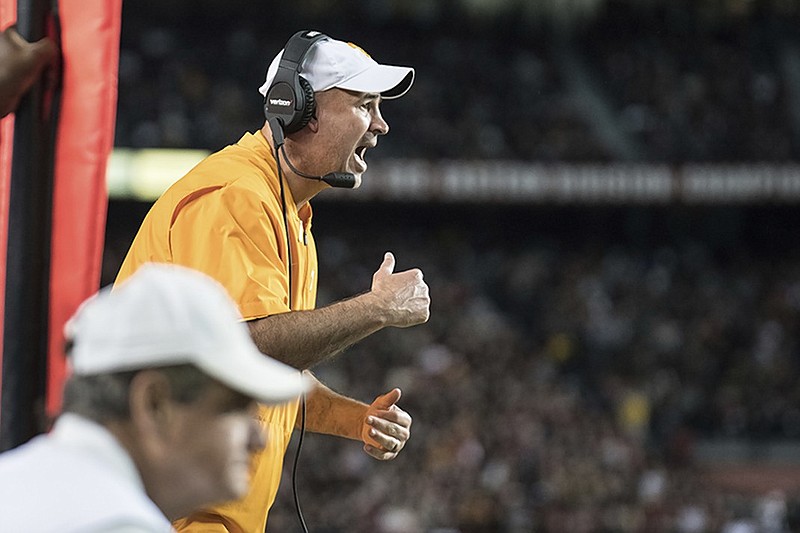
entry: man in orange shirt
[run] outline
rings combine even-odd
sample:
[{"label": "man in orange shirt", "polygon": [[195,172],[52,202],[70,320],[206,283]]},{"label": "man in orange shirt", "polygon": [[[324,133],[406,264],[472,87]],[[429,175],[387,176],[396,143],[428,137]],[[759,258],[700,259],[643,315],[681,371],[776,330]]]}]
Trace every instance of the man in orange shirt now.
[{"label": "man in orange shirt", "polygon": [[[380,65],[357,46],[332,39],[317,32],[297,32],[271,64],[261,92],[265,97],[266,122],[259,132],[245,134],[237,143],[209,156],[162,195],[145,218],[121,268],[117,282],[128,277],[141,265],[150,261],[183,264],[203,272],[223,283],[238,306],[260,351],[299,369],[307,370],[384,327],[408,327],[428,321],[430,298],[420,270],[394,272],[395,257],[388,251],[373,277],[370,291],[316,310],[317,254],[311,230],[312,210],[309,201],[327,187],[355,187],[366,170],[365,154],[389,129],[380,112],[381,101],[401,96],[410,88],[415,73],[412,68]],[[411,417],[397,406],[401,390],[393,389],[368,405],[338,394],[316,381],[302,411],[299,403],[261,408],[258,418],[269,432],[268,446],[254,458],[251,490],[245,498],[228,505],[197,513],[175,523],[179,531],[263,532],[279,484],[285,451],[295,427],[303,425],[310,431],[363,441],[365,453],[381,461],[395,458],[410,436]]]}]

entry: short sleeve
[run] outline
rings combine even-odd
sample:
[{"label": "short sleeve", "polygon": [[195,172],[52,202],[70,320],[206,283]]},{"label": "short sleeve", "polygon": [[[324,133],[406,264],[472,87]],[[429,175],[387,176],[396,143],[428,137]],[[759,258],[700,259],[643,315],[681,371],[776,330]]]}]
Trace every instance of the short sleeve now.
[{"label": "short sleeve", "polygon": [[233,184],[200,195],[189,200],[175,212],[170,226],[169,241],[173,262],[201,271],[216,279],[226,288],[246,320],[288,311],[288,279],[283,247],[278,244],[285,242],[281,211],[251,189]]}]

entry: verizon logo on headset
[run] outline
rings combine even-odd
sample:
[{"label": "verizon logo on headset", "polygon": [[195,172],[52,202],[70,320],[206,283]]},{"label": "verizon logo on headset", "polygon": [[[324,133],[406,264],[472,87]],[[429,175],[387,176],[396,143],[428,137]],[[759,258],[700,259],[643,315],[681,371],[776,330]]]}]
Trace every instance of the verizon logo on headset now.
[{"label": "verizon logo on headset", "polygon": [[273,98],[269,99],[269,105],[284,106],[289,106],[292,104],[291,100],[287,100],[279,98]]}]

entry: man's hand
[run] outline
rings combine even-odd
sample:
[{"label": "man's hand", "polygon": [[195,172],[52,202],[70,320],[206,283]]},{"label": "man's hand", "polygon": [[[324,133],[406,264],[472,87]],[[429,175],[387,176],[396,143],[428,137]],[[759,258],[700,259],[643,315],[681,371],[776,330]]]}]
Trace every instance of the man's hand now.
[{"label": "man's hand", "polygon": [[0,118],[15,111],[22,97],[40,76],[45,67],[53,63],[57,53],[56,47],[52,41],[46,37],[31,44],[22,38],[14,28],[11,27],[0,33]]},{"label": "man's hand", "polygon": [[378,299],[379,305],[386,313],[387,325],[399,327],[407,327],[426,322],[430,315],[430,304],[429,289],[423,278],[422,272],[417,269],[394,273],[395,259],[391,252],[386,252],[383,262],[373,276],[371,292]]},{"label": "man's hand", "polygon": [[370,406],[366,414],[362,428],[362,440],[365,444],[364,451],[371,456],[379,460],[393,460],[403,448],[410,437],[411,416],[396,405],[401,396],[401,389],[395,388],[389,392],[376,398]]}]

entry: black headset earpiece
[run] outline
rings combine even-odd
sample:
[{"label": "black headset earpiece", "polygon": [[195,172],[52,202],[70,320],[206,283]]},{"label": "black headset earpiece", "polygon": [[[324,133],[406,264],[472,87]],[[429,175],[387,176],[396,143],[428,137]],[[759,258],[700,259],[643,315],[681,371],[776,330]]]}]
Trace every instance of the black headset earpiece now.
[{"label": "black headset earpiece", "polygon": [[310,49],[317,41],[327,38],[325,34],[315,31],[302,30],[293,35],[286,44],[275,76],[265,95],[264,104],[264,111],[266,119],[272,124],[279,122],[282,127],[283,133],[288,134],[298,131],[305,127],[314,115],[315,107],[314,91],[309,82],[300,75],[300,70],[303,62]]}]

